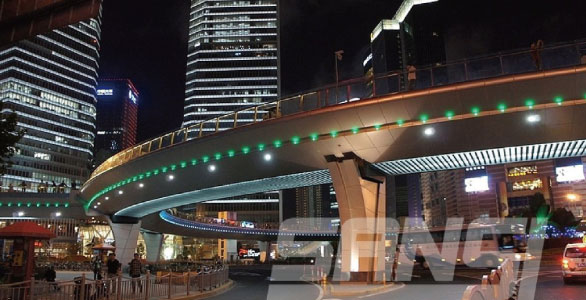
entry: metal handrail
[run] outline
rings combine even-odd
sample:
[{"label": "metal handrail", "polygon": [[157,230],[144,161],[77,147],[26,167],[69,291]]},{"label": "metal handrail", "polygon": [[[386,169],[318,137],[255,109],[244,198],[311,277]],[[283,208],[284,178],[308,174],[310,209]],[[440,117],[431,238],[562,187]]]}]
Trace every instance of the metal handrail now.
[{"label": "metal handrail", "polygon": [[[290,96],[268,103],[264,103],[246,108],[221,116],[202,121],[196,124],[181,128],[124,150],[108,159],[94,170],[90,178],[149,153],[224,130],[236,128],[270,119],[280,118],[284,116],[348,102],[406,91],[407,81],[407,71],[398,70],[383,74],[377,74],[369,78],[364,76],[317,88]],[[533,72],[539,69],[545,70],[582,64],[586,46],[586,41],[576,41],[542,48],[538,51],[524,49],[516,51],[449,62],[417,69],[416,74],[417,80],[415,89],[421,89],[450,84],[514,74]],[[542,57],[541,62],[545,63],[541,69],[537,67],[533,58],[536,54]],[[229,129],[221,126],[221,119],[233,124]]]}]

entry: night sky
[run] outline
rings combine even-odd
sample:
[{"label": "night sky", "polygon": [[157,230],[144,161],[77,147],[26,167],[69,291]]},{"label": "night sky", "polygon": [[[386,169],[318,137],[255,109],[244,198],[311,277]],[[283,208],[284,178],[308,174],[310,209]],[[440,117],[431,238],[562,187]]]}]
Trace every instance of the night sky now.
[{"label": "night sky", "polygon": [[[140,92],[138,142],[179,127],[182,121],[190,0],[104,0],[100,68],[100,78],[131,78]],[[363,75],[362,62],[368,50],[370,33],[381,19],[392,17],[401,0],[280,0],[281,34],[281,72],[282,94],[286,95],[334,82],[334,51],[343,49],[345,53],[344,59],[340,64],[342,80]],[[582,15],[586,10],[585,1],[572,0],[559,2],[534,0],[492,0],[490,8],[478,8],[480,1],[460,0],[448,0],[450,5],[438,12],[446,16],[444,27],[450,27],[448,38],[464,57],[478,54],[482,51],[494,52],[528,46],[531,41],[540,38],[548,43],[586,37],[586,19]]]}]

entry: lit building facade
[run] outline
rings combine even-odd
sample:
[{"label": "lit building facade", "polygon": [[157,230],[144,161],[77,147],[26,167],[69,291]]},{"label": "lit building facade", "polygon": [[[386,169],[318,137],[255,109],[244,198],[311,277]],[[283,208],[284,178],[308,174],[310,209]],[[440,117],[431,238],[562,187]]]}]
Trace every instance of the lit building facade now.
[{"label": "lit building facade", "polygon": [[586,177],[585,172],[586,158],[573,158],[528,162],[435,172],[421,173],[421,186],[423,199],[425,220],[428,226],[444,226],[448,217],[462,217],[466,223],[481,218],[509,217],[522,216],[529,207],[531,198],[538,193],[543,195],[546,205],[549,205],[551,210],[562,208],[572,212],[576,218],[584,218],[584,212],[586,208]]},{"label": "lit building facade", "polygon": [[[277,0],[226,1],[222,0],[192,0],[191,5],[185,97],[183,126],[188,126],[254,105],[275,100],[279,94],[279,56],[278,13]],[[232,127],[235,122],[235,118],[206,123],[203,129],[207,131]],[[246,123],[252,121],[255,112],[238,114],[238,123]],[[263,115],[256,115],[260,120]]]},{"label": "lit building facade", "polygon": [[36,191],[41,181],[58,184],[65,183],[69,188],[74,181],[79,186],[88,176],[88,169],[92,156],[95,135],[96,93],[101,17],[101,12],[97,17],[32,37],[6,47],[0,51],[0,98],[6,111],[13,110],[18,114],[18,128],[26,130],[26,135],[17,143],[18,151],[12,158],[13,166],[1,179],[4,189],[11,185],[20,190],[23,181],[26,185],[26,191]]},{"label": "lit building facade", "polygon": [[137,121],[139,93],[133,84],[129,79],[100,79],[97,91],[97,115],[96,122],[97,134],[95,142],[96,167],[109,157],[124,149],[131,147],[136,144]]}]

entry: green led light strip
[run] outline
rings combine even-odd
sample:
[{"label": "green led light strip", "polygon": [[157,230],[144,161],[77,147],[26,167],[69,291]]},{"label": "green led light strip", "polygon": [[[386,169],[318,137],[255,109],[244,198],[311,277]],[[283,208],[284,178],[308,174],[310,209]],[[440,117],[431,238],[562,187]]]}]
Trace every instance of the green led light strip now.
[{"label": "green led light strip", "polygon": [[[200,160],[194,158],[167,166],[165,166],[133,176],[112,184],[96,193],[92,197],[83,207],[87,210],[96,199],[117,188],[142,179],[157,176],[162,173],[166,173],[170,170],[175,171],[179,165],[181,169],[188,167],[188,161],[194,166],[198,165],[200,162],[204,164],[213,161],[221,160],[224,157],[232,158],[238,156],[250,154],[253,151],[261,152],[270,147],[276,149],[288,144],[293,145],[297,145],[303,142],[315,142],[321,139],[336,138],[356,134],[360,132],[368,132],[377,131],[383,129],[389,130],[404,127],[420,126],[424,124],[446,122],[452,120],[460,120],[485,116],[490,116],[507,112],[510,113],[531,110],[543,109],[565,105],[574,105],[585,104],[586,100],[582,99],[578,100],[566,101],[560,96],[556,96],[551,103],[537,104],[534,99],[526,99],[523,106],[508,108],[506,104],[502,101],[496,106],[496,110],[484,111],[478,106],[469,107],[469,112],[458,115],[456,115],[454,110],[449,110],[445,112],[445,116],[430,119],[428,114],[420,114],[417,120],[406,121],[400,118],[396,122],[363,127],[354,126],[350,129],[344,130],[332,130],[328,133],[323,134],[311,133],[306,137],[294,136],[287,140],[276,139],[271,143],[259,143],[256,147],[242,146],[241,151],[236,151],[232,149],[226,151],[225,154],[221,152],[217,152],[212,155],[203,155]],[[10,202],[8,206],[13,205]]]}]

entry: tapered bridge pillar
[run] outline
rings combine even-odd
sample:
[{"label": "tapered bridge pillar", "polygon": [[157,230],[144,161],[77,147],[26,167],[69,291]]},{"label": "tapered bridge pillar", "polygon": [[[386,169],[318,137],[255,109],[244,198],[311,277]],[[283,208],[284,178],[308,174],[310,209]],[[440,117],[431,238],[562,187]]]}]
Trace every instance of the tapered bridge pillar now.
[{"label": "tapered bridge pillar", "polygon": [[340,222],[342,227],[341,234],[341,280],[369,282],[382,280],[382,275],[385,270],[385,239],[386,197],[385,184],[386,176],[367,162],[352,153],[346,153],[342,159],[334,156],[327,156],[328,167],[333,183],[339,208]]}]

